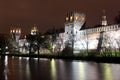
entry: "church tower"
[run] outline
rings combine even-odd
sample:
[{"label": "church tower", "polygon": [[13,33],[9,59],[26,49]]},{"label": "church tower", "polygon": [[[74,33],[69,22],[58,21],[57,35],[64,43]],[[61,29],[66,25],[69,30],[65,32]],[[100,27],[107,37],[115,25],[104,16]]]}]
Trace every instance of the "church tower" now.
[{"label": "church tower", "polygon": [[107,21],[106,17],[105,10],[103,10],[102,22],[102,26],[106,26],[107,25]]},{"label": "church tower", "polygon": [[20,37],[21,35],[21,28],[13,28],[9,30],[11,31],[10,32],[12,41],[11,41],[13,48],[14,51],[19,51],[19,45],[18,47]]},{"label": "church tower", "polygon": [[73,47],[71,48],[74,49],[75,47],[75,45],[74,45],[77,40],[77,38],[79,35],[79,31],[85,22],[85,14],[76,12],[70,12],[72,13],[68,13],[65,20],[65,40],[64,38],[65,42],[65,46]]},{"label": "church tower", "polygon": [[36,35],[38,31],[38,29],[36,25],[34,23],[34,25],[31,30],[31,35]]}]

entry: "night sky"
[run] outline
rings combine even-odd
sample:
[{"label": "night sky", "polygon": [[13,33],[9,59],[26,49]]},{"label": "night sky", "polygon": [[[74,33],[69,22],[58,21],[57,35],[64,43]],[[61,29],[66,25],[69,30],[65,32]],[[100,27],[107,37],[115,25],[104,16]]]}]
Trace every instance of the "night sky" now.
[{"label": "night sky", "polygon": [[110,24],[112,24],[115,16],[118,15],[118,11],[120,11],[120,0],[0,0],[0,33],[9,33],[9,29],[12,27],[19,27],[22,29],[22,33],[26,34],[30,33],[30,30],[35,23],[38,27],[40,32],[44,32],[48,29],[52,28],[54,25],[57,29],[58,28],[64,27],[64,23],[66,14],[69,12],[73,11],[77,11],[82,12],[86,14],[86,23],[88,26],[92,26],[96,24],[100,24],[101,22],[102,10],[105,9],[109,25]]}]

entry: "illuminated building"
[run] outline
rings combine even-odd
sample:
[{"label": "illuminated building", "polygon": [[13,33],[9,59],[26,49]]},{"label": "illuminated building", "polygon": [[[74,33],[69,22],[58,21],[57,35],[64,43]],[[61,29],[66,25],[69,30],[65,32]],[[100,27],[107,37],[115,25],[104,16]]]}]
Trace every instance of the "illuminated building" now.
[{"label": "illuminated building", "polygon": [[19,45],[18,43],[19,48],[19,52],[25,53],[29,53],[29,44],[26,39],[27,38],[23,38],[19,40]]},{"label": "illuminated building", "polygon": [[[26,36],[25,34],[24,38],[20,39],[19,42],[19,46],[18,44],[19,48],[19,52],[25,53],[29,53],[29,49],[30,43],[26,40]],[[38,32],[37,26],[35,25],[34,25],[31,30],[30,34],[32,35],[36,35]]]},{"label": "illuminated building", "polygon": [[[103,14],[101,24],[101,26],[95,27],[90,27],[88,28],[84,26],[86,19],[85,20],[86,15],[83,13],[73,12],[66,15],[64,26],[65,24],[64,31],[65,32],[61,32],[57,33],[56,39],[53,44],[54,49],[52,50],[55,52],[60,52],[67,46],[71,47],[73,49],[73,53],[77,53],[90,52],[116,52],[120,51],[120,25],[118,24],[108,25],[107,22],[106,16],[107,15]],[[19,40],[19,39],[21,32],[21,30],[19,29],[11,29],[10,32],[12,35],[14,40],[18,43],[18,39],[21,47],[25,45],[25,46],[29,46],[29,43],[25,40],[27,39]],[[31,30],[31,35],[36,35],[38,31],[37,27],[34,24],[34,26]],[[23,50],[23,52],[27,50],[25,50],[21,49],[21,53]],[[42,52],[42,49],[41,50]]]},{"label": "illuminated building", "polygon": [[37,26],[35,24],[34,26],[31,30],[31,35],[36,35],[38,31]]},{"label": "illuminated building", "polygon": [[20,50],[19,49],[19,45],[18,47],[20,37],[21,35],[21,29],[19,28],[13,28],[10,30],[11,38],[12,36],[12,41],[13,49],[16,51]]},{"label": "illuminated building", "polygon": [[80,53],[88,51],[91,52],[95,51],[98,52],[104,52],[109,51],[113,52],[118,51],[120,50],[120,25],[116,24],[112,25],[107,25],[107,20],[105,15],[102,16],[102,21],[101,26],[97,27],[93,27],[87,28],[83,27],[83,26],[85,22],[85,14],[81,13],[78,13],[75,12],[68,14],[66,18],[65,27],[65,32],[63,33],[59,33],[58,40],[56,40],[56,43],[61,43],[60,45],[56,44],[55,46],[57,47],[61,47],[61,51],[67,46],[71,47],[72,49],[73,47],[73,53]]}]

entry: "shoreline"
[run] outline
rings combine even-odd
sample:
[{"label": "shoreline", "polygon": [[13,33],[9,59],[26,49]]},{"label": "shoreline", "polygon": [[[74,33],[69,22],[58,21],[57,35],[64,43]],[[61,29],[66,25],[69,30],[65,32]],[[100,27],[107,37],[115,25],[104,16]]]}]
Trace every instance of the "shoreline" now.
[{"label": "shoreline", "polygon": [[36,58],[43,58],[54,59],[58,59],[71,60],[78,60],[87,61],[91,61],[99,63],[116,63],[120,64],[120,57],[102,57],[88,56],[66,56],[58,55],[54,55],[50,54],[52,55],[42,54],[37,55],[39,54],[0,54],[0,56],[6,56],[13,57],[11,56],[18,57],[23,57]]}]

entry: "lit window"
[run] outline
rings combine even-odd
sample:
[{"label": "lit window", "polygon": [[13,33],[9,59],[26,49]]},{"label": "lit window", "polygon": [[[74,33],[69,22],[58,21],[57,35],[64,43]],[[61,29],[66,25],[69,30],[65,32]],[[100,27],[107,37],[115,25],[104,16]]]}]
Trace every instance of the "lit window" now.
[{"label": "lit window", "polygon": [[20,28],[18,32],[21,33],[21,32]]},{"label": "lit window", "polygon": [[82,17],[81,20],[84,21],[85,19],[86,18]]},{"label": "lit window", "polygon": [[68,19],[70,18],[66,17],[66,21],[68,21]]},{"label": "lit window", "polygon": [[26,39],[27,37],[25,34],[24,38]]},{"label": "lit window", "polygon": [[16,33],[18,33],[18,30],[16,30]]},{"label": "lit window", "polygon": [[10,33],[12,33],[12,30],[10,30]]},{"label": "lit window", "polygon": [[15,33],[15,30],[13,30],[13,33]]},{"label": "lit window", "polygon": [[76,16],[76,20],[78,20],[78,16]]},{"label": "lit window", "polygon": [[70,21],[74,20],[73,19],[72,15],[71,17],[70,15]]}]

